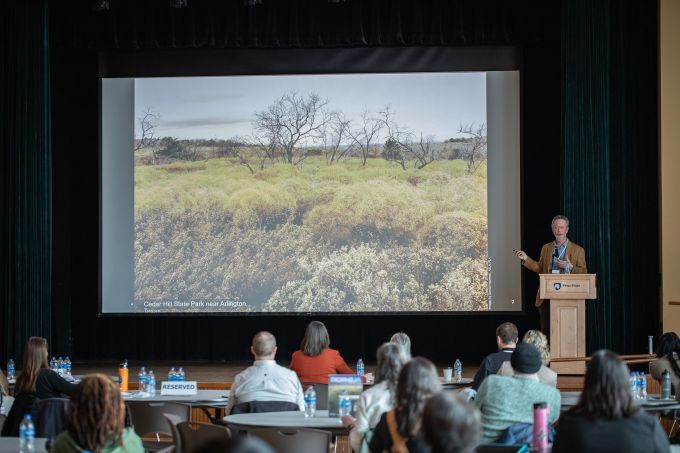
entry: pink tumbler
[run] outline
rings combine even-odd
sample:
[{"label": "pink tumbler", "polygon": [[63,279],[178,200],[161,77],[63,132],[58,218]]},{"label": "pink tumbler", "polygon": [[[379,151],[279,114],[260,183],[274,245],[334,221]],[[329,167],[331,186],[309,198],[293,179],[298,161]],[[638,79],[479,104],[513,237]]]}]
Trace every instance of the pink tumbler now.
[{"label": "pink tumbler", "polygon": [[543,402],[533,404],[533,425],[532,446],[532,450],[538,452],[547,451],[548,445],[548,415],[549,411],[547,402]]}]

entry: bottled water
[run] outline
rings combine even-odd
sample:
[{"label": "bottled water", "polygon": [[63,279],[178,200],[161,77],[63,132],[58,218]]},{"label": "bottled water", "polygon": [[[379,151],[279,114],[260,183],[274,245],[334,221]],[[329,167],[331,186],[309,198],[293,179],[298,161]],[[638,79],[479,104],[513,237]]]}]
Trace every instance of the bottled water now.
[{"label": "bottled water", "polygon": [[458,358],[457,358],[454,364],[454,382],[461,382],[462,380],[462,364]]},{"label": "bottled water", "polygon": [[63,377],[64,375],[64,362],[62,357],[59,357],[58,361],[57,359],[57,373],[61,376]]},{"label": "bottled water", "polygon": [[34,452],[35,427],[31,419],[31,414],[26,414],[20,425],[19,430],[19,449],[20,453]]},{"label": "bottled water", "polygon": [[174,367],[170,369],[168,373],[168,381],[175,381],[176,379],[176,371]]},{"label": "bottled water", "polygon": [[65,374],[67,377],[71,377],[71,373],[72,365],[69,356],[66,356],[66,357],[64,361]]},{"label": "bottled water", "polygon": [[647,391],[647,383],[646,376],[642,371],[640,374],[640,399],[643,400],[647,400],[648,396]]},{"label": "bottled water", "polygon": [[181,366],[178,370],[177,374],[179,382],[180,381],[184,381],[186,376],[185,377],[185,372]]},{"label": "bottled water", "polygon": [[670,374],[669,370],[664,370],[662,374],[661,395],[661,399],[670,399],[671,395],[671,381]]},{"label": "bottled water", "polygon": [[53,356],[50,361],[49,363],[50,369],[54,370],[56,373],[57,369],[57,361],[55,357]]},{"label": "bottled water", "polygon": [[342,390],[339,396],[339,400],[338,407],[339,416],[341,417],[345,415],[350,415],[351,409],[351,402],[347,390]]},{"label": "bottled water", "polygon": [[305,417],[307,418],[315,416],[316,408],[316,393],[315,389],[313,385],[309,385],[306,390],[304,394],[305,412]]},{"label": "bottled water", "polygon": [[14,360],[10,358],[7,364],[7,379],[11,381],[15,379],[15,365]]},{"label": "bottled water", "polygon": [[146,370],[144,366],[141,366],[139,371],[138,373],[139,391],[142,392],[146,392],[147,375]]},{"label": "bottled water", "polygon": [[631,392],[633,399],[637,399],[637,377],[635,372],[631,372],[630,374],[630,378]]},{"label": "bottled water", "polygon": [[363,376],[364,374],[364,363],[362,358],[359,358],[357,362],[356,368],[358,376]]},{"label": "bottled water", "polygon": [[155,376],[152,370],[149,370],[147,377],[147,392],[153,397],[156,393],[156,381]]}]

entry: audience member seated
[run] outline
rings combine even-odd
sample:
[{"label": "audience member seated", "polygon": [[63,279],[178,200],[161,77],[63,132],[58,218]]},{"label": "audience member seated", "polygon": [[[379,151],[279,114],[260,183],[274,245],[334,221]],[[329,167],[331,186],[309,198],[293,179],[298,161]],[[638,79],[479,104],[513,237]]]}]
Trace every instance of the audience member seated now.
[{"label": "audience member seated", "polygon": [[230,390],[228,406],[225,413],[230,414],[233,407],[238,404],[254,401],[271,402],[288,402],[297,404],[299,410],[304,410],[304,399],[302,387],[296,374],[292,371],[277,364],[275,358],[277,349],[275,336],[268,332],[263,331],[256,334],[253,338],[250,350],[255,359],[253,365],[240,373],[236,375]]},{"label": "audience member seated", "polygon": [[672,386],[672,390],[676,395],[677,399],[680,393],[676,391],[680,382],[680,359],[678,355],[680,352],[680,339],[676,333],[672,332],[668,332],[661,335],[659,339],[656,352],[658,359],[651,362],[649,368],[651,377],[661,382],[663,371],[668,370],[670,375]]},{"label": "audience member seated", "polygon": [[476,374],[475,374],[471,388],[477,392],[485,378],[489,375],[497,373],[503,363],[510,360],[510,357],[516,346],[518,341],[518,331],[516,326],[509,321],[498,326],[496,330],[496,340],[498,348],[498,352],[493,353],[487,356],[482,362]]},{"label": "audience member seated", "polygon": [[475,401],[482,414],[483,442],[494,442],[509,426],[520,423],[533,424],[533,403],[547,402],[549,409],[549,423],[553,423],[559,416],[561,403],[560,393],[553,387],[543,384],[538,381],[537,373],[541,367],[541,357],[539,351],[532,345],[528,343],[520,343],[511,355],[511,364],[515,374],[511,377],[495,375],[489,375],[482,383],[477,394]]},{"label": "audience member seated", "polygon": [[125,428],[125,405],[120,391],[115,383],[104,374],[94,374],[85,377],[75,388],[71,396],[71,402],[69,410],[67,430],[58,435],[50,449],[50,453],[80,453],[84,451],[108,453],[135,453],[144,451],[141,440],[131,427]]},{"label": "audience member seated", "polygon": [[351,445],[354,451],[360,451],[362,442],[369,443],[372,432],[368,434],[378,423],[382,414],[393,409],[394,405],[397,383],[400,371],[406,361],[403,350],[397,343],[385,343],[377,349],[377,364],[375,380],[375,385],[362,393],[357,404],[356,419],[350,416],[343,416],[342,420],[344,425],[350,430],[349,436]]},{"label": "audience member seated", "polygon": [[571,452],[589,453],[648,452],[670,452],[669,443],[657,419],[641,410],[635,405],[630,391],[629,370],[623,361],[613,351],[601,350],[594,353],[588,365],[585,377],[584,387],[578,403],[561,417],[557,429],[557,433],[552,449],[552,453]]},{"label": "audience member seated", "polygon": [[75,386],[68,382],[57,373],[49,368],[48,361],[48,349],[46,339],[39,337],[30,337],[26,346],[23,357],[23,368],[21,374],[18,376],[15,388],[15,395],[20,395],[24,393],[34,394],[37,398],[42,399],[60,397],[64,395],[70,396]]},{"label": "audience member seated", "polygon": [[432,397],[425,405],[422,418],[422,431],[424,439],[431,449],[431,453],[472,453],[481,440],[481,416],[477,408],[459,395],[451,392],[440,392]]},{"label": "audience member seated", "polygon": [[420,433],[422,412],[426,402],[433,395],[440,391],[439,379],[434,365],[427,359],[420,357],[416,357],[404,365],[399,375],[396,393],[395,409],[382,415],[368,447],[372,453],[395,452],[406,452],[413,453],[430,452]]},{"label": "audience member seated", "polygon": [[354,374],[354,370],[350,369],[338,351],[333,349],[329,348],[330,342],[328,331],[323,323],[319,321],[312,321],[308,326],[303,337],[300,349],[293,353],[290,365],[290,369],[296,372],[300,381],[304,383],[317,383],[328,384],[328,374]]},{"label": "audience member seated", "polygon": [[9,384],[2,370],[0,370],[0,393],[3,395],[8,395],[9,393]]},{"label": "audience member seated", "polygon": [[[557,373],[548,367],[550,360],[550,354],[547,337],[540,330],[530,330],[525,333],[522,342],[534,345],[538,350],[541,356],[542,365],[537,374],[539,381],[544,384],[556,387],[557,381]],[[514,374],[510,361],[505,361],[501,366],[497,374],[505,376],[513,376]]]},{"label": "audience member seated", "polygon": [[391,337],[390,342],[399,345],[402,349],[407,361],[411,359],[411,341],[409,336],[404,332],[397,332]]}]

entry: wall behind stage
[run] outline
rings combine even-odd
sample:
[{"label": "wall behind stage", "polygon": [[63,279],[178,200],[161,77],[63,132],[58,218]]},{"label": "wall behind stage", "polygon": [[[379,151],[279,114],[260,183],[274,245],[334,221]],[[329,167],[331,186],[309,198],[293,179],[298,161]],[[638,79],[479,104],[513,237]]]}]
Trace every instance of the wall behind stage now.
[{"label": "wall behind stage", "polygon": [[[99,218],[97,50],[141,51],[152,62],[154,49],[241,48],[269,47],[273,48],[432,45],[518,45],[523,55],[522,95],[522,248],[536,256],[542,244],[550,240],[549,221],[561,208],[563,180],[561,174],[561,101],[560,2],[387,2],[368,0],[364,2],[316,3],[315,9],[297,10],[297,2],[266,2],[252,10],[239,1],[225,2],[232,14],[220,21],[220,12],[203,10],[199,2],[190,2],[190,11],[154,12],[145,1],[98,15],[88,8],[78,9],[74,2],[52,12],[52,46],[53,196],[53,338],[51,346],[54,353],[71,353],[75,360],[120,359],[232,360],[247,359],[250,337],[259,329],[270,329],[279,339],[279,356],[285,360],[299,344],[308,317],[167,317],[145,318],[98,316],[98,288]],[[509,315],[317,317],[328,324],[334,346],[340,349],[349,361],[361,355],[372,360],[376,347],[398,329],[411,334],[415,353],[440,361],[452,361],[457,356],[474,362],[495,348],[493,329],[502,321],[514,321],[522,331],[539,325],[532,303],[537,288],[536,274],[524,273],[524,314]],[[650,312],[638,320],[637,337],[658,321],[658,313]],[[653,222],[632,232],[641,247],[656,248],[658,244],[645,242],[644,228],[655,229]],[[648,201],[638,214],[654,217],[655,203]],[[583,232],[572,229],[570,236],[577,242],[584,243]],[[646,96],[656,88],[640,87],[636,96]],[[623,347],[619,352],[641,352]],[[549,184],[542,176],[550,173]]]}]

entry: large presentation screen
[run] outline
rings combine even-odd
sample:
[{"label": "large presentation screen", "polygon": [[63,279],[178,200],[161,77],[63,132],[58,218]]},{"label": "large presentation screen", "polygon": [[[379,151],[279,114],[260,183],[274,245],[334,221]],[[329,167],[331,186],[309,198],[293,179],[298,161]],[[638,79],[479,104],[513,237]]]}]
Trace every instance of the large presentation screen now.
[{"label": "large presentation screen", "polygon": [[102,264],[102,313],[441,313],[521,310],[520,268],[511,250],[520,246],[519,207],[520,140],[519,71],[142,78],[102,78]]}]

